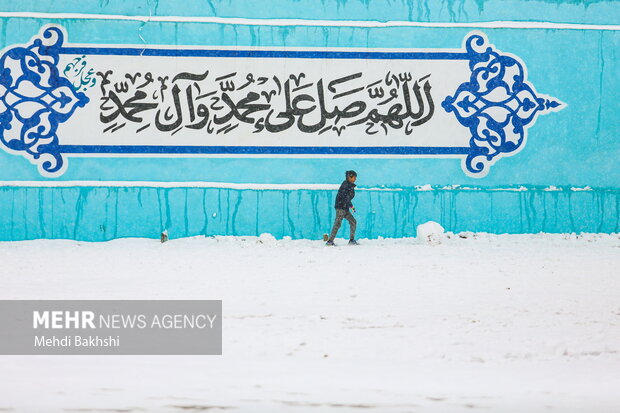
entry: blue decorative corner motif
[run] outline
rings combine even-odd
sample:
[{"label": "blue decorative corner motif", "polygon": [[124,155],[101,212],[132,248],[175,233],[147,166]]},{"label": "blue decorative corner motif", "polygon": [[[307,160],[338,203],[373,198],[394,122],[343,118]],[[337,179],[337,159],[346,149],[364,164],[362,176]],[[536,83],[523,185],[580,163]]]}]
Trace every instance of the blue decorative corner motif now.
[{"label": "blue decorative corner motif", "polygon": [[60,28],[48,26],[25,47],[13,47],[5,50],[0,58],[0,141],[8,151],[26,156],[31,162],[38,165],[39,169],[47,175],[60,174],[66,165],[61,153],[56,133],[60,124],[67,121],[78,107],[84,107],[89,100],[85,94],[76,91],[69,80],[61,76],[58,69],[59,56],[64,39],[64,33]]},{"label": "blue decorative corner motif", "polygon": [[496,50],[489,44],[485,35],[481,33],[474,33],[465,38],[465,48],[468,56],[471,73],[470,80],[460,85],[453,96],[447,96],[441,105],[448,113],[452,112],[460,123],[471,131],[470,152],[463,161],[463,168],[468,174],[478,177],[486,175],[490,166],[501,157],[513,155],[522,149],[526,141],[528,128],[534,124],[539,114],[560,110],[566,105],[555,98],[537,93],[533,85],[528,82],[526,69],[523,63],[516,57]]}]

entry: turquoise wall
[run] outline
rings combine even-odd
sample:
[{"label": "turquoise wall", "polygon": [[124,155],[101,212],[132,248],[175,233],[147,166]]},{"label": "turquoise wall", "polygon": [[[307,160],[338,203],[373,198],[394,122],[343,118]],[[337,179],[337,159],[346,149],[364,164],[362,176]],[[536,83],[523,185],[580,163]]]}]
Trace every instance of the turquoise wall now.
[{"label": "turquoise wall", "polygon": [[199,16],[238,17],[266,19],[273,18],[292,18],[334,20],[404,21],[462,22],[511,21],[543,21],[566,23],[607,24],[618,24],[618,2],[613,0],[271,0],[267,2],[263,0],[205,0],[180,2],[176,0],[143,0],[119,1],[101,0],[94,2],[79,0],[24,0],[14,2],[2,0],[2,11],[21,11],[110,14],[156,16]]},{"label": "turquoise wall", "polygon": [[[386,187],[401,191],[363,191],[355,198],[362,237],[415,235],[415,225],[433,219],[451,231],[524,232],[618,232],[620,185],[620,139],[616,136],[620,125],[620,31],[614,30],[483,28],[483,32],[498,49],[520,56],[528,68],[528,79],[540,93],[551,95],[568,104],[562,111],[541,116],[529,131],[527,146],[518,154],[498,161],[484,179],[465,176],[457,159],[313,159],[133,158],[70,158],[67,172],[55,181],[197,181],[243,183],[288,184],[339,183],[345,169],[356,169],[360,187]],[[268,231],[279,237],[316,238],[329,229],[333,216],[331,191],[265,191],[189,188],[170,189],[138,188],[29,188],[14,186],[0,188],[0,206],[5,212],[0,219],[0,239],[65,238],[100,240],[129,236],[158,237],[161,230],[168,229],[171,237],[205,234],[257,234]],[[95,2],[73,1],[0,1],[1,12],[81,13],[266,18],[304,18],[331,20],[398,20],[442,22],[540,21],[602,25],[620,23],[620,1],[397,1],[349,0],[331,1],[279,0],[271,2],[215,0],[197,2],[155,1]],[[471,28],[386,27],[382,28],[240,25],[208,23],[169,23],[63,18],[1,17],[0,22],[0,45],[25,44],[48,22],[65,26],[71,43],[80,43],[300,47],[314,46],[388,48],[458,48]],[[25,158],[0,151],[0,181],[48,181]],[[476,191],[453,190],[415,191],[414,186],[427,184],[440,188],[448,184],[480,188]],[[520,192],[501,190],[521,186],[529,190]],[[573,191],[569,188],[589,186],[591,191]],[[550,186],[562,187],[562,191],[543,191]]]},{"label": "turquoise wall", "polygon": [[[101,241],[122,237],[158,237],[161,229],[167,229],[170,236],[175,238],[199,235],[257,235],[268,232],[279,238],[284,236],[318,239],[330,229],[334,216],[334,192],[317,190],[251,190],[190,188],[22,188],[0,188],[0,203],[3,207],[0,223],[2,240],[18,240],[44,238],[56,238]],[[407,189],[396,191],[358,191],[355,201],[357,206],[358,236],[363,238],[416,236],[415,227],[430,220],[439,222],[449,230],[456,232],[469,231],[501,233],[574,232],[620,232],[620,190],[572,191],[568,187],[558,191],[546,191],[541,188],[529,188],[525,190],[468,190],[458,189],[426,191]],[[345,222],[341,234],[346,237],[349,228]]]}]

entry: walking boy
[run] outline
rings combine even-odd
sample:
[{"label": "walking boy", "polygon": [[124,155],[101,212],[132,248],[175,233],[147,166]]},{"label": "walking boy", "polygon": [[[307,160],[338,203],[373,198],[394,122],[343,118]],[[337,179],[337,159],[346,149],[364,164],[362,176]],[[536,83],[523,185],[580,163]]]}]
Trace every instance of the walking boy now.
[{"label": "walking boy", "polygon": [[350,236],[349,245],[359,245],[355,239],[356,221],[350,211],[351,208],[355,213],[355,209],[351,202],[355,195],[354,187],[356,187],[355,183],[357,175],[356,171],[350,170],[345,172],[345,178],[338,191],[335,202],[336,216],[330,236],[326,244],[328,246],[334,246],[334,240],[341,225],[343,217],[349,222],[350,228]]}]

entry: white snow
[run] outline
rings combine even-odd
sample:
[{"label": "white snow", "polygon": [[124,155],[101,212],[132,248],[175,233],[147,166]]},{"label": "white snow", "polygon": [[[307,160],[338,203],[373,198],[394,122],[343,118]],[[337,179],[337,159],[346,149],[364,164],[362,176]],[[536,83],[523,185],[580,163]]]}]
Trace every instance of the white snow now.
[{"label": "white snow", "polygon": [[421,241],[430,245],[436,245],[440,244],[444,235],[445,230],[439,223],[432,221],[427,222],[417,226],[416,231],[417,239]]},{"label": "white snow", "polygon": [[430,184],[426,184],[424,185],[419,185],[414,188],[418,191],[432,191],[433,189],[433,188]]},{"label": "white snow", "polygon": [[[82,187],[91,188],[191,188],[224,189],[267,191],[271,190],[282,191],[337,191],[340,184],[326,183],[297,183],[293,184],[261,183],[242,183],[220,182],[192,181],[175,182],[171,181],[88,181],[56,180],[46,181],[36,180],[32,181],[21,180],[17,181],[0,181],[0,189],[5,188],[78,188]],[[528,187],[521,185],[517,187],[495,187],[463,186],[456,184],[441,186],[434,186],[430,184],[424,184],[411,187],[396,187],[374,186],[366,187],[360,186],[356,187],[356,191],[384,192],[399,192],[406,190],[421,192],[438,191],[478,191],[511,192],[539,191],[538,187]],[[570,187],[572,192],[595,191],[589,186],[583,187]],[[545,191],[563,191],[562,187],[551,186],[541,189]]]},{"label": "white snow", "polygon": [[276,242],[276,239],[272,234],[268,233],[262,233],[258,238],[257,242],[259,243],[268,244],[272,244]]},{"label": "white snow", "polygon": [[430,246],[413,239],[360,240],[361,245],[326,248],[321,241],[275,240],[270,236],[197,238],[174,240],[121,239],[105,243],[41,240],[0,244],[0,299],[222,299],[224,312],[224,356],[0,356],[0,412],[155,412],[204,411],[281,412],[328,411],[339,412],[490,412],[513,413],[558,412],[617,413],[620,409],[620,239],[618,235],[502,235],[446,233],[440,245]]}]

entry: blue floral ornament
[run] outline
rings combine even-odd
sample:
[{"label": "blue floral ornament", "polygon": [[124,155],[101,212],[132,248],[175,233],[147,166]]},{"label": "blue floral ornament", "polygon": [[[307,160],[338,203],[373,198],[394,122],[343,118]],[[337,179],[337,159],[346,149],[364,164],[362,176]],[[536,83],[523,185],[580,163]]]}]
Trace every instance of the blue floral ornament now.
[{"label": "blue floral ornament", "polygon": [[10,151],[23,154],[47,174],[57,174],[67,165],[61,154],[56,133],[60,124],[67,121],[78,107],[83,107],[90,101],[85,94],[76,91],[69,80],[59,75],[58,67],[60,50],[64,40],[64,34],[58,27],[50,26],[43,29],[39,36],[34,38],[30,45],[23,47],[14,47],[6,50],[0,58],[0,142]]},{"label": "blue floral ornament", "polygon": [[464,169],[468,174],[479,177],[488,174],[488,167],[501,157],[516,154],[524,146],[527,135],[527,128],[534,124],[539,114],[562,109],[565,105],[557,99],[538,94],[533,86],[526,79],[526,70],[523,64],[515,57],[497,51],[488,42],[484,35],[476,33],[469,36],[465,41],[466,52],[469,56],[470,80],[460,85],[453,96],[447,96],[441,105],[448,113],[452,112],[460,123],[469,129],[472,135],[469,142],[471,150],[464,160]]}]

